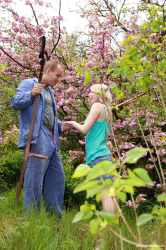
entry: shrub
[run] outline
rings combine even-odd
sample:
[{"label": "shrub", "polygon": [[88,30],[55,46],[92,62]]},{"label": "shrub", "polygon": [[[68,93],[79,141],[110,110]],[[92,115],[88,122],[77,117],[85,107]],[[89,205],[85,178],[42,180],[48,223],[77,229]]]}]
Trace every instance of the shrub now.
[{"label": "shrub", "polygon": [[13,187],[18,182],[22,166],[23,160],[23,151],[21,150],[18,151],[13,152],[15,153],[10,153],[6,156],[4,156],[1,158],[0,167],[0,178],[1,182],[0,187],[2,190]]}]

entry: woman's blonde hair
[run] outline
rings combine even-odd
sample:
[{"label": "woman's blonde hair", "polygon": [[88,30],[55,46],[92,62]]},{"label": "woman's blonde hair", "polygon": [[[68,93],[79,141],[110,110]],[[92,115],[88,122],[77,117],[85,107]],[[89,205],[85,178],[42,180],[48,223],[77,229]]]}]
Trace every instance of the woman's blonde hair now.
[{"label": "woman's blonde hair", "polygon": [[112,102],[112,98],[111,94],[107,85],[103,84],[95,84],[90,87],[90,88],[92,92],[97,93],[98,99],[100,103],[104,104],[107,110],[108,114],[107,120],[111,128],[112,124],[112,108],[111,104]]}]

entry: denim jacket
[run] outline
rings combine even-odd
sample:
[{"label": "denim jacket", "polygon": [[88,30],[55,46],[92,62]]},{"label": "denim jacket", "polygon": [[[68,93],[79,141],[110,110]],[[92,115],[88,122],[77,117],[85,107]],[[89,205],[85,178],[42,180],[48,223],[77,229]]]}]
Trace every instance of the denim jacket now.
[{"label": "denim jacket", "polygon": [[[22,81],[19,85],[16,93],[11,100],[11,107],[16,110],[20,111],[19,121],[20,121],[19,135],[18,142],[18,148],[20,149],[25,147],[27,143],[31,121],[33,110],[35,99],[35,97],[31,99],[31,90],[33,89],[34,85],[34,84],[38,82],[38,81],[37,77],[33,79],[27,79]],[[44,91],[42,88],[42,91],[39,97],[39,100],[36,115],[34,127],[32,137],[31,143],[36,145],[37,141],[40,127],[42,126],[44,117],[44,106],[45,98]],[[54,99],[54,95],[53,91],[49,88],[55,106],[55,115],[54,134],[54,138],[56,146],[56,149],[58,152],[59,148],[59,133],[63,133],[61,131],[61,126],[63,122],[57,120],[57,114],[56,103]]]}]

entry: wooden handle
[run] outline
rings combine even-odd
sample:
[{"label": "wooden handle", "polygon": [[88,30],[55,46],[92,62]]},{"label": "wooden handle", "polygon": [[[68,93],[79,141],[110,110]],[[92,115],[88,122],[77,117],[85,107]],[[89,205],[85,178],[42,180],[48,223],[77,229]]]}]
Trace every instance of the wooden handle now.
[{"label": "wooden handle", "polygon": [[47,160],[49,159],[49,157],[37,154],[36,154],[29,152],[29,156],[32,157],[34,157]]}]

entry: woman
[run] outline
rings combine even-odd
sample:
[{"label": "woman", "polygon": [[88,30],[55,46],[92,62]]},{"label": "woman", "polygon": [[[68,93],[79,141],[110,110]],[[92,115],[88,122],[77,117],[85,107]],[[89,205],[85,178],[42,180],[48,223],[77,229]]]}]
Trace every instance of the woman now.
[{"label": "woman", "polygon": [[[89,95],[89,100],[92,106],[89,114],[83,125],[79,124],[74,121],[66,122],[72,124],[75,129],[84,134],[86,134],[86,144],[85,142],[86,158],[87,164],[91,167],[102,161],[111,161],[111,154],[105,142],[107,139],[109,130],[112,123],[112,117],[111,106],[112,98],[107,86],[103,84],[96,84],[92,85],[90,89],[91,91]],[[103,211],[110,212],[114,213],[114,204],[112,198],[104,195],[101,200]],[[112,179],[112,175],[102,175],[103,180]],[[100,176],[94,180],[98,181],[100,180]],[[102,190],[103,192],[107,190]]]}]

